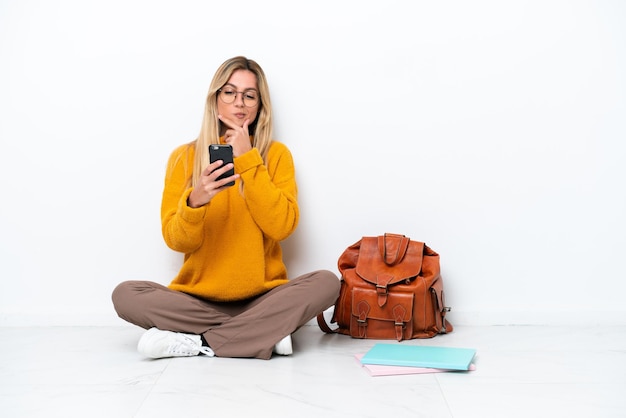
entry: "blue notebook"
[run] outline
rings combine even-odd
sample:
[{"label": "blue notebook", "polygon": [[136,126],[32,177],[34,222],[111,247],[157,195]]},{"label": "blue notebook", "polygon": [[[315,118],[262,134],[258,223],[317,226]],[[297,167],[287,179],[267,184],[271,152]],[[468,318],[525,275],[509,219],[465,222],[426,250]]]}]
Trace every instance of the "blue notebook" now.
[{"label": "blue notebook", "polygon": [[420,346],[401,344],[386,344],[380,343],[374,345],[361,359],[362,364],[423,367],[457,370],[469,370],[472,361],[476,353],[476,349],[447,347]]}]

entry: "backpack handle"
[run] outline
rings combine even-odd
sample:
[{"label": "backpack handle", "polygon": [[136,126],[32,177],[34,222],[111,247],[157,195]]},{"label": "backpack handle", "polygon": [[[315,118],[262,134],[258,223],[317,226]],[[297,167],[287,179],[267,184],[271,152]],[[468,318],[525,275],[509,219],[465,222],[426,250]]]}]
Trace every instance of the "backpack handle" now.
[{"label": "backpack handle", "polygon": [[398,263],[404,258],[410,242],[410,239],[404,235],[386,233],[383,235],[378,237],[378,245],[381,256],[386,265],[392,266]]}]

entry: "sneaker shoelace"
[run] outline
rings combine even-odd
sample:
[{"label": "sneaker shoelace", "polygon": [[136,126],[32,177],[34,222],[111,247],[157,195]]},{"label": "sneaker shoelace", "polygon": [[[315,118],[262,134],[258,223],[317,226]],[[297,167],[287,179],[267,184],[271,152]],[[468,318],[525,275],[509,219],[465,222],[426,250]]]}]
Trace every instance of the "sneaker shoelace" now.
[{"label": "sneaker shoelace", "polygon": [[184,334],[176,334],[177,343],[170,348],[171,351],[176,352],[183,352],[192,351],[196,349],[201,353],[210,357],[212,357],[215,355],[212,349],[209,347],[198,344],[195,340]]},{"label": "sneaker shoelace", "polygon": [[199,351],[203,354],[210,357],[214,357],[215,355],[214,351],[211,348],[207,346],[200,346]]}]

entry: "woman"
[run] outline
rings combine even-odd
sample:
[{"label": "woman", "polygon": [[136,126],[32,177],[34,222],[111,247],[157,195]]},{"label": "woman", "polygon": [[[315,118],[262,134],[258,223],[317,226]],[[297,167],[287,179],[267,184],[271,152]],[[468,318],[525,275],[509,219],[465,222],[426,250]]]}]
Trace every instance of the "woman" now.
[{"label": "woman", "polygon": [[[289,280],[283,260],[280,243],[294,231],[300,219],[292,154],[285,145],[272,139],[272,112],[268,86],[263,70],[256,62],[240,56],[228,60],[219,67],[210,85],[200,134],[196,140],[175,149],[169,158],[161,206],[162,232],[166,243],[171,249],[184,253],[184,262],[178,274],[168,287],[145,281],[126,281],[117,286],[111,298],[120,318],[149,330],[139,339],[138,350],[144,355],[155,358],[204,354],[212,356],[270,358],[273,353],[287,355],[292,353],[291,333],[335,303],[339,290],[339,278],[330,271],[320,270]],[[208,146],[219,143],[232,145],[234,163],[224,165],[221,160],[209,163]],[[219,176],[234,168],[234,174],[218,180]]]}]

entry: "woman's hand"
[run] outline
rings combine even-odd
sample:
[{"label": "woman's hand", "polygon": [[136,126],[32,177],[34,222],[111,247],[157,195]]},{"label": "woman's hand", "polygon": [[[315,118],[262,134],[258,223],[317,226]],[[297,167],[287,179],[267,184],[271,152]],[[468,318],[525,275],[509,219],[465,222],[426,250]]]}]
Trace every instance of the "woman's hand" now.
[{"label": "woman's hand", "polygon": [[240,127],[236,122],[221,115],[218,115],[219,120],[228,128],[224,134],[224,139],[225,143],[230,144],[233,148],[233,154],[235,158],[251,150],[252,148],[248,129],[249,121],[247,118]]},{"label": "woman's hand", "polygon": [[217,180],[218,177],[235,166],[231,163],[223,165],[223,161],[219,160],[208,165],[201,174],[199,181],[190,194],[187,201],[188,207],[197,208],[203,206],[210,202],[213,197],[230,186],[226,186],[226,184],[239,179],[240,175],[238,174],[219,180]]}]

